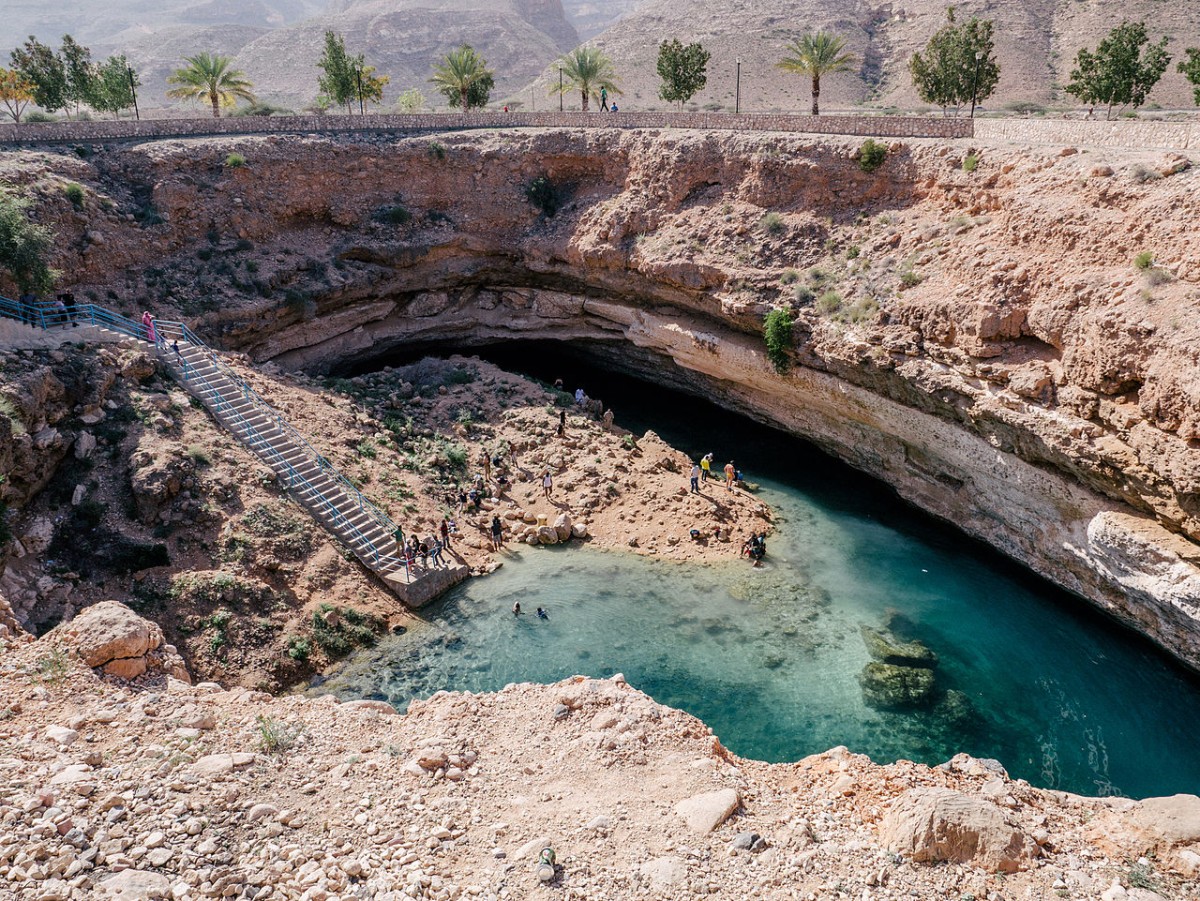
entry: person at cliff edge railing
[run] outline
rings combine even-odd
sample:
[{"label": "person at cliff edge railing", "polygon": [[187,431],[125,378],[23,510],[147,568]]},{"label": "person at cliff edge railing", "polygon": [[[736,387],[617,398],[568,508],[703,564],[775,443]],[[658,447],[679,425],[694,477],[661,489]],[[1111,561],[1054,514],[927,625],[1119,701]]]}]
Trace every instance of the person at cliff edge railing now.
[{"label": "person at cliff edge railing", "polygon": [[66,309],[67,318],[71,323],[73,327],[78,327],[76,300],[73,292],[68,291],[62,293],[60,296],[64,302]]},{"label": "person at cliff edge railing", "polygon": [[142,322],[144,330],[145,338],[150,344],[156,344],[156,333],[154,317],[149,311],[144,311],[142,317]]}]

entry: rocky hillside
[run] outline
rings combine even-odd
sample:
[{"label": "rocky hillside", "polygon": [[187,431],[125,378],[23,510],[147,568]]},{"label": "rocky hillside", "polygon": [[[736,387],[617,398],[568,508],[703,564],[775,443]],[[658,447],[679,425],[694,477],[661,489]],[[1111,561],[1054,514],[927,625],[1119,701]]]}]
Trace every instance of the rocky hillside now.
[{"label": "rocky hillside", "polygon": [[[706,896],[739,901],[808,898],[1100,898],[1104,901],[1195,899],[1200,871],[1200,798],[1090,799],[1037,789],[1008,777],[997,762],[960,755],[935,769],[904,762],[880,767],[839,747],[792,764],[770,765],[735,757],[695,718],[656,703],[617,676],[600,682],[579,677],[552,686],[516,685],[492,695],[442,692],[400,714],[379,700],[338,703],[334,697],[277,697],[169,674],[156,662],[132,684],[99,673],[154,643],[154,627],[107,604],[104,617],[88,616],[35,642],[5,636],[0,648],[0,895],[33,899],[374,898],[388,901],[529,898],[551,890],[565,899],[689,899]],[[555,856],[539,867],[545,847]]]},{"label": "rocky hillside", "polygon": [[[822,102],[828,110],[865,104],[913,109],[922,103],[912,89],[907,60],[946,19],[943,0],[910,0],[882,5],[861,0],[742,0],[718,5],[697,0],[649,0],[593,40],[614,58],[626,92],[624,102],[629,109],[662,108],[655,69],[657,46],[664,37],[701,42],[713,53],[708,87],[692,101],[701,108],[733,108],[736,60],[741,59],[742,109],[753,111],[809,109],[809,84],[775,68],[788,41],[814,28],[832,29],[845,37],[858,62],[855,71],[828,77],[822,84]],[[1015,0],[999,4],[980,0],[967,0],[954,6],[960,17],[978,16],[995,20],[997,52],[1003,79],[987,108],[998,109],[1008,102],[1072,103],[1062,92],[1079,47],[1092,46],[1121,19],[1146,20],[1151,34],[1171,36],[1170,51],[1180,59],[1186,46],[1200,46],[1200,22],[1187,6],[1143,0],[1131,3],[1114,0]],[[1172,66],[1150,100],[1166,108],[1193,108],[1190,88]],[[542,84],[557,78],[557,73],[546,72]]]}]

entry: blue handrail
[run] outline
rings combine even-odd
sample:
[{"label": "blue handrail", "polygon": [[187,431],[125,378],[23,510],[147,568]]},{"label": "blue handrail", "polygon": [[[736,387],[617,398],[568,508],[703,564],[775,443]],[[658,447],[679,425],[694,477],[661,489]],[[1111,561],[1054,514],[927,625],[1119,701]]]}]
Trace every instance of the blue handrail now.
[{"label": "blue handrail", "polygon": [[[96,305],[16,301],[0,296],[0,317],[13,319],[43,330],[80,324],[93,325],[153,344],[164,361],[177,369],[184,385],[229,426],[249,448],[283,477],[284,487],[294,492],[315,515],[323,516],[349,540],[355,554],[379,570],[402,569],[410,581],[413,575],[407,559],[381,550],[379,542],[366,533],[337,506],[338,494],[354,503],[357,510],[382,532],[384,542],[390,543],[398,525],[316,451],[305,438],[239,376],[183,322],[154,320],[150,327]],[[327,488],[305,475],[272,444],[267,435],[212,383],[216,377],[228,381],[254,410],[268,420],[269,426],[299,449],[307,462],[315,466]],[[184,350],[200,353],[212,371],[208,375],[184,355]]]}]

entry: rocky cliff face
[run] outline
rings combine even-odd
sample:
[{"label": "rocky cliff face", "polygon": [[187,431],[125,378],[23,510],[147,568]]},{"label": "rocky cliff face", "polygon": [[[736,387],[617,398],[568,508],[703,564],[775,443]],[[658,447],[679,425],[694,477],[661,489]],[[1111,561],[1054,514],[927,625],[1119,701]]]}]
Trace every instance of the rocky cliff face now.
[{"label": "rocky cliff face", "polygon": [[[1200,665],[1200,452],[1200,382],[1196,368],[1199,239],[1183,225],[1197,215],[1197,177],[1186,159],[1114,151],[1040,150],[921,141],[893,145],[881,169],[867,174],[856,164],[857,143],[804,136],[564,132],[355,139],[277,138],[161,143],[104,152],[86,162],[65,154],[31,155],[14,171],[64,235],[61,265],[84,285],[191,315],[214,341],[287,366],[322,371],[376,358],[415,342],[457,347],[517,338],[575,341],[614,364],[710,396],[811,440],[896,488],[905,497],[1105,608],[1194,666]],[[766,361],[761,316],[776,305],[795,314],[793,365],[781,375]],[[82,213],[72,210],[57,187],[65,177],[84,182],[91,193]],[[247,157],[246,168],[221,165],[232,149]]]}]

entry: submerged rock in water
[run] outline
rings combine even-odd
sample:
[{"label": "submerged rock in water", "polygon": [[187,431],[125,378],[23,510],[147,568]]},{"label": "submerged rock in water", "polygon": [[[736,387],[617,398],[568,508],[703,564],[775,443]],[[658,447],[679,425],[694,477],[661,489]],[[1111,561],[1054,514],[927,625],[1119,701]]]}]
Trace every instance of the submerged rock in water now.
[{"label": "submerged rock in water", "polygon": [[866,665],[859,677],[865,703],[870,707],[887,708],[919,707],[931,705],[936,698],[935,676],[932,670],[924,667],[900,666],[878,662],[871,662]]},{"label": "submerged rock in water", "polygon": [[938,656],[921,641],[902,641],[891,635],[864,625],[861,629],[863,640],[870,655],[878,662],[899,666],[933,668],[938,665]]}]

